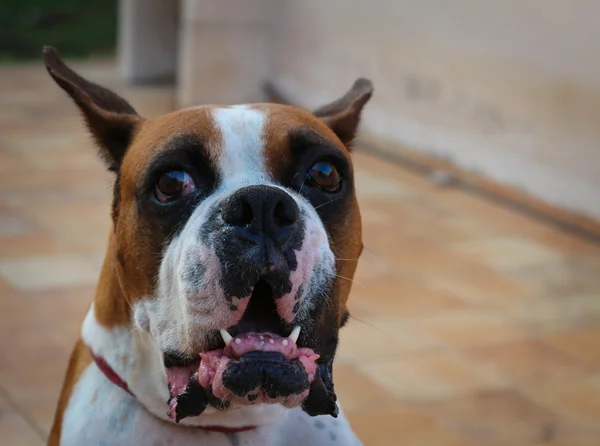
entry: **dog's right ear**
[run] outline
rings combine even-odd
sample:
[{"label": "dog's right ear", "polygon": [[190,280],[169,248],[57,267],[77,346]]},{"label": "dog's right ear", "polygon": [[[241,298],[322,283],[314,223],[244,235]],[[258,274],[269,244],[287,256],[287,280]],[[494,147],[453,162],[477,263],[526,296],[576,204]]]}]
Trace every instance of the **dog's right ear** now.
[{"label": "dog's right ear", "polygon": [[139,116],[129,103],[111,91],[90,82],[79,76],[64,63],[54,47],[44,47],[43,52],[44,63],[49,73],[58,85],[68,93],[81,110],[90,131],[100,149],[100,154],[107,164],[109,170],[117,172],[127,149],[137,128],[142,123],[143,118]]}]

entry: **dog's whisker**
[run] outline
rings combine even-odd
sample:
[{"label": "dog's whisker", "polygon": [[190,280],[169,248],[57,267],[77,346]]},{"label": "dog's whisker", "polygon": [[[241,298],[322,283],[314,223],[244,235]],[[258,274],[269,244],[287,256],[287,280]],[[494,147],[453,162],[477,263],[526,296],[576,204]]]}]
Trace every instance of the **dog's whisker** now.
[{"label": "dog's whisker", "polygon": [[357,281],[344,276],[338,275],[340,274],[335,274],[335,276],[349,281],[360,286],[364,288],[367,288],[363,284]]},{"label": "dog's whisker", "polygon": [[340,197],[330,200],[327,202],[317,206],[314,208],[315,210],[339,200],[344,197]]},{"label": "dog's whisker", "polygon": [[352,319],[362,323],[374,329],[391,337],[395,337],[395,334],[391,333],[376,326],[372,324],[354,316],[350,313],[349,317]]}]

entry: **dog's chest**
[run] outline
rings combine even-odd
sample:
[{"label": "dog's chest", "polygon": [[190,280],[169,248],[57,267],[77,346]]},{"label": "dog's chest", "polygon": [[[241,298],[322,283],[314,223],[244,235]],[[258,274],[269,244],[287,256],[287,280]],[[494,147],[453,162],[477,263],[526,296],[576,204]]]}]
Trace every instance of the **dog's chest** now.
[{"label": "dog's chest", "polygon": [[75,387],[63,419],[61,445],[107,446],[120,444],[133,445],[164,446],[172,445],[185,446],[191,445],[224,446],[283,445],[308,444],[333,446],[338,445],[360,445],[342,414],[340,418],[322,417],[310,418],[300,410],[294,410],[287,414],[281,423],[276,426],[235,434],[223,434],[178,426],[159,420],[148,412],[133,398],[107,380],[95,366],[91,365],[83,374]]}]

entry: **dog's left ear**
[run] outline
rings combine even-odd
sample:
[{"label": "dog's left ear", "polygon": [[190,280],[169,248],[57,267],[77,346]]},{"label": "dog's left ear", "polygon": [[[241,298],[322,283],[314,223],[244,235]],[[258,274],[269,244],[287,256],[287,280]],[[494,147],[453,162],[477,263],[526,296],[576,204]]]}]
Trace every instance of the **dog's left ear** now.
[{"label": "dog's left ear", "polygon": [[43,52],[44,63],[49,73],[57,84],[68,93],[81,110],[90,131],[100,149],[100,154],[108,166],[109,170],[118,171],[121,162],[137,128],[143,120],[128,102],[111,91],[88,81],[77,74],[64,63],[55,49],[51,47],[44,47]]},{"label": "dog's left ear", "polygon": [[373,92],[373,85],[370,80],[363,78],[359,78],[354,83],[350,90],[341,98],[314,111],[313,114],[321,119],[329,126],[345,145],[349,145],[355,137],[362,109],[371,97]]}]

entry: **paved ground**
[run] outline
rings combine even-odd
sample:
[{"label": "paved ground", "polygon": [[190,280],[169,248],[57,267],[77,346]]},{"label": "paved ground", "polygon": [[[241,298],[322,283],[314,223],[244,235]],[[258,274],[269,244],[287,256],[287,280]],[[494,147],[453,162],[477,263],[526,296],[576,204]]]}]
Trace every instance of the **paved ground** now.
[{"label": "paved ground", "polygon": [[[600,248],[457,190],[436,188],[425,179],[358,151],[355,159],[365,230],[365,248],[351,299],[354,318],[343,333],[336,373],[337,390],[356,429],[367,445],[461,446],[466,445],[535,445],[592,446],[600,443]],[[0,443],[8,445],[39,445],[48,432],[68,356],[82,317],[92,298],[109,224],[110,178],[94,155],[74,107],[52,83],[40,65],[0,69],[0,437]],[[169,89],[124,89],[110,64],[85,64],[81,72],[124,93],[144,115],[157,115],[172,108]]]}]

